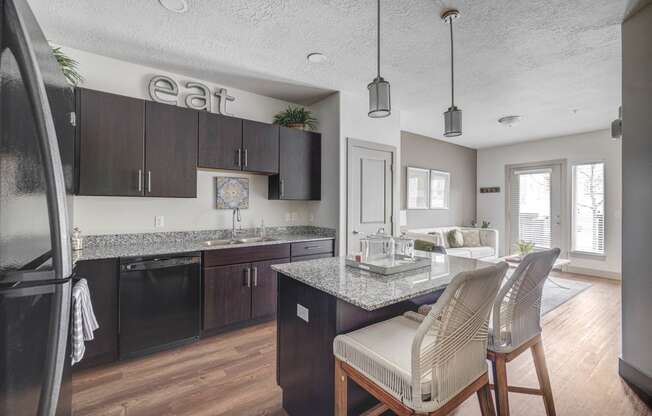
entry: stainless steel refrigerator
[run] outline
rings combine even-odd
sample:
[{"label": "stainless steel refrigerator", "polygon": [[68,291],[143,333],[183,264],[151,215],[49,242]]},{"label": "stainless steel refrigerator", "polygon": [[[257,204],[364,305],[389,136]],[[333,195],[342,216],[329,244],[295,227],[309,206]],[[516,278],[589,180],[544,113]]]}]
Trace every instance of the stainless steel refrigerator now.
[{"label": "stainless steel refrigerator", "polygon": [[68,209],[72,187],[74,151],[74,94],[64,77],[47,41],[26,0],[1,0],[0,43],[2,47],[0,57],[0,415],[63,415],[71,413],[70,364],[70,322],[72,261],[69,241],[71,213]]}]

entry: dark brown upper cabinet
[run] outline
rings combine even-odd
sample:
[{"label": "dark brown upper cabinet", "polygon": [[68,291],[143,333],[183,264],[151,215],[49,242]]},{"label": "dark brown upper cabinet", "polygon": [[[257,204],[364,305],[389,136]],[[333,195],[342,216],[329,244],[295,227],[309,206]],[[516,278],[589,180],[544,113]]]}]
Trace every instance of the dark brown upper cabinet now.
[{"label": "dark brown upper cabinet", "polygon": [[248,120],[243,120],[243,134],[242,138],[243,156],[243,170],[251,172],[267,174],[278,174],[279,161],[278,157],[279,151],[279,126]]},{"label": "dark brown upper cabinet", "polygon": [[199,118],[198,141],[198,166],[204,168],[238,170],[242,170],[242,143],[243,121],[242,119],[204,112],[199,112]]},{"label": "dark brown upper cabinet", "polygon": [[246,120],[203,112],[199,114],[198,152],[198,166],[205,168],[235,170],[272,175],[278,173],[279,130],[278,126],[249,120]]},{"label": "dark brown upper cabinet", "polygon": [[143,179],[144,169],[145,102],[137,99],[85,89],[78,89],[76,93],[77,112],[79,119],[77,134],[78,174],[78,195],[134,196],[144,195]]},{"label": "dark brown upper cabinet", "polygon": [[78,89],[76,94],[79,119],[77,134],[77,193],[82,195],[117,196],[196,197],[196,182],[198,111],[86,89]]},{"label": "dark brown upper cabinet", "polygon": [[280,127],[279,142],[279,174],[270,177],[268,199],[295,200],[321,200],[321,134],[307,131]]},{"label": "dark brown upper cabinet", "polygon": [[170,105],[153,102],[146,102],[146,117],[145,138],[146,148],[145,165],[146,169],[145,188],[145,195],[153,197],[180,197],[195,198],[197,193],[197,152],[198,112]]}]

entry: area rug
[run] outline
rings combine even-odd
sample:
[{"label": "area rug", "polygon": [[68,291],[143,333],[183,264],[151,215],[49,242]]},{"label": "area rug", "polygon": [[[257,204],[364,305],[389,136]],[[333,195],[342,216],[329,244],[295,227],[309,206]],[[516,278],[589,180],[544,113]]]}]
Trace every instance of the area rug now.
[{"label": "area rug", "polygon": [[553,277],[545,281],[542,298],[541,313],[542,316],[550,312],[565,303],[592,286],[590,283]]}]

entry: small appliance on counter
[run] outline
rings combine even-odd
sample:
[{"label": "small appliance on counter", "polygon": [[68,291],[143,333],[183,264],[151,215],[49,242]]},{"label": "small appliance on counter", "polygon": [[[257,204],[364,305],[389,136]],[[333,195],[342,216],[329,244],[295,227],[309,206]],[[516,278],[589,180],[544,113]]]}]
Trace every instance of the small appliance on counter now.
[{"label": "small appliance on counter", "polygon": [[83,249],[83,237],[81,231],[78,227],[75,227],[72,232],[71,235],[71,247],[73,251],[79,251]]}]

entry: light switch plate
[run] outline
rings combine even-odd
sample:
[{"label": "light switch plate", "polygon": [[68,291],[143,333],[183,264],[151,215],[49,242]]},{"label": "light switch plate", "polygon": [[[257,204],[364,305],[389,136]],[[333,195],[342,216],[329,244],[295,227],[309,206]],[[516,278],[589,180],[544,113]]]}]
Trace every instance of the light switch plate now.
[{"label": "light switch plate", "polygon": [[306,322],[309,322],[309,309],[300,304],[297,304],[297,316]]},{"label": "light switch plate", "polygon": [[164,220],[164,216],[155,216],[155,227],[158,228],[164,227],[165,223]]}]

